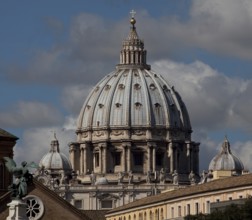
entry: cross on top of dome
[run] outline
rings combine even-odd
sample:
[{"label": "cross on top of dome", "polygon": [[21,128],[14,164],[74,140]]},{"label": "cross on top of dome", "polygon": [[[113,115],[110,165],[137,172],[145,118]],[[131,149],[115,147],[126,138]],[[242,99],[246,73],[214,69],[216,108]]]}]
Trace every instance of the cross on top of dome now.
[{"label": "cross on top of dome", "polygon": [[146,56],[147,52],[144,48],[144,43],[138,36],[135,25],[136,23],[135,14],[137,13],[133,10],[130,12],[131,16],[130,22],[132,26],[130,30],[130,32],[127,38],[123,42],[123,47],[120,54],[120,64],[116,67],[120,69],[137,68],[150,70],[150,65],[146,65]]},{"label": "cross on top of dome", "polygon": [[131,14],[131,18],[130,22],[133,26],[134,29],[135,27],[134,26],[136,22],[135,18],[134,17],[136,13],[133,9],[130,13]]}]

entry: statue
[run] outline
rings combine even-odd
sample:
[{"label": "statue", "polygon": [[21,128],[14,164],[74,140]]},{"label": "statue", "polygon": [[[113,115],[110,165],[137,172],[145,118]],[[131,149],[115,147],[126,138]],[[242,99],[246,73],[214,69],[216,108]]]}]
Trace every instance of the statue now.
[{"label": "statue", "polygon": [[32,182],[33,177],[32,174],[30,174],[28,169],[29,165],[26,161],[24,161],[21,163],[21,167],[17,167],[15,161],[12,159],[8,157],[3,157],[4,161],[5,159],[5,164],[9,172],[13,173],[14,177],[14,183],[13,183],[8,187],[11,192],[11,197],[14,199],[21,199],[27,195],[27,185]]},{"label": "statue", "polygon": [[195,185],[196,181],[194,172],[192,170],[189,175],[189,180],[191,185]]},{"label": "statue", "polygon": [[160,178],[159,176],[160,182],[160,183],[164,183],[165,181],[165,172],[164,168],[161,168],[160,173]]},{"label": "statue", "polygon": [[124,173],[123,172],[119,172],[118,175],[118,184],[122,184],[124,176]]},{"label": "statue", "polygon": [[96,173],[95,175],[94,171],[92,171],[89,177],[90,177],[91,185],[95,185],[96,179]]},{"label": "statue", "polygon": [[147,171],[146,179],[146,183],[150,183],[151,181],[151,171],[149,171],[151,170]]},{"label": "statue", "polygon": [[130,169],[128,176],[128,184],[132,184],[133,178],[133,174],[131,170]]},{"label": "statue", "polygon": [[178,185],[178,174],[176,170],[175,169],[173,175],[172,173],[173,179],[173,183],[174,185]]}]

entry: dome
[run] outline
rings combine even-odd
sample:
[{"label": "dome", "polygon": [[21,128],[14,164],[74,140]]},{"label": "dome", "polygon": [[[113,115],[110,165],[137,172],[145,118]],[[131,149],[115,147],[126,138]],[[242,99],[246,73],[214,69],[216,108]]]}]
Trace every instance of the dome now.
[{"label": "dome", "polygon": [[225,140],[222,145],[222,148],[219,154],[216,155],[211,161],[209,165],[209,170],[218,171],[216,170],[234,171],[239,174],[244,170],[244,168],[243,164],[239,158],[232,154],[230,147],[230,144],[227,138],[225,138]]},{"label": "dome", "polygon": [[43,156],[41,160],[40,159],[39,167],[44,167],[45,170],[61,170],[68,171],[72,170],[70,162],[66,156],[62,153],[59,152],[59,143],[57,139],[51,141],[51,148],[49,152]]},{"label": "dome", "polygon": [[98,176],[106,176],[111,184],[118,182],[118,174],[121,173],[128,175],[131,173],[137,174],[138,179],[146,179],[146,174],[151,172],[160,171],[163,167],[170,176],[176,170],[180,175],[180,179],[184,182],[188,181],[188,174],[192,171],[198,175],[199,159],[199,143],[192,142],[191,137],[192,130],[187,109],[179,94],[174,87],[168,84],[162,75],[153,71],[146,61],[147,52],[144,47],[144,43],[138,36],[135,25],[137,21],[132,17],[130,21],[131,27],[128,37],[122,43],[122,48],[120,52],[120,61],[115,70],[104,77],[101,81],[96,84],[83,105],[78,118],[76,131],[77,137],[77,141],[69,144],[70,159],[74,170],[79,173],[83,181],[89,181],[89,173],[93,171]]},{"label": "dome", "polygon": [[[146,52],[143,41],[139,39],[134,23],[127,39],[123,41],[123,47],[120,54],[120,64],[117,65],[115,70],[104,77],[93,89],[87,98],[80,112],[77,124],[77,133],[88,131],[99,131],[110,130],[110,134],[112,133],[116,134],[119,128],[123,128],[129,131],[141,128],[164,129],[173,129],[182,133],[187,137],[191,132],[191,126],[189,116],[185,105],[175,88],[167,83],[161,75],[151,70],[150,65],[146,64]],[[165,139],[166,138],[168,133],[163,133]],[[108,135],[107,138],[114,138]]]}]

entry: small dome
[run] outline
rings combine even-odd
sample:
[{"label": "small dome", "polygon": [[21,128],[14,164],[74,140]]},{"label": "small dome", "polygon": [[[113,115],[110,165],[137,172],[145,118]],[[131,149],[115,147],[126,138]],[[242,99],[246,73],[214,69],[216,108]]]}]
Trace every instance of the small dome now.
[{"label": "small dome", "polygon": [[107,185],[108,183],[108,181],[106,177],[100,177],[100,179],[99,177],[95,183],[95,185]]},{"label": "small dome", "polygon": [[243,164],[239,158],[237,157],[231,152],[230,145],[230,144],[226,137],[225,140],[222,145],[222,148],[219,154],[216,155],[212,160],[209,165],[209,170],[213,170],[214,171],[219,170],[223,170],[234,171],[238,174],[241,174],[242,170],[244,170],[244,168]]},{"label": "small dome", "polygon": [[49,170],[62,170],[66,171],[68,170],[72,170],[70,161],[68,159],[64,154],[59,152],[59,143],[57,139],[51,141],[51,148],[49,152],[42,157],[39,164],[40,167],[44,167],[44,169]]}]

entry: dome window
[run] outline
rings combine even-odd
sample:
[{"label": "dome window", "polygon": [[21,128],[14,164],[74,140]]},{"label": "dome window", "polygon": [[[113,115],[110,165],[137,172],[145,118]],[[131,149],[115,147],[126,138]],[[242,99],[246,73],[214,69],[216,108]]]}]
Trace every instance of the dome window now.
[{"label": "dome window", "polygon": [[95,89],[96,93],[99,89],[99,86],[98,85]]},{"label": "dome window", "polygon": [[135,72],[134,75],[135,77],[139,77],[139,74]]},{"label": "dome window", "polygon": [[135,105],[138,110],[142,105],[140,102],[136,102]]},{"label": "dome window", "polygon": [[151,90],[155,90],[156,88],[156,87],[153,83],[152,84],[151,83],[149,87]]},{"label": "dome window", "polygon": [[164,91],[168,91],[168,87],[165,85],[163,85],[163,89]]},{"label": "dome window", "polygon": [[136,90],[139,90],[141,88],[140,84],[136,83],[134,86],[135,91]]},{"label": "dome window", "polygon": [[158,103],[153,104],[155,105],[155,108],[160,108],[162,106]]},{"label": "dome window", "polygon": [[91,107],[92,106],[88,105],[85,107],[89,110]]},{"label": "dome window", "polygon": [[117,103],[115,104],[117,108],[118,108],[123,104]]},{"label": "dome window", "polygon": [[124,90],[125,86],[124,84],[120,84],[119,83],[118,88],[122,90],[123,88]]},{"label": "dome window", "polygon": [[109,90],[111,87],[111,85],[106,85],[105,88],[105,90]]},{"label": "dome window", "polygon": [[104,105],[100,103],[98,106],[100,107],[98,108],[103,108]]}]

